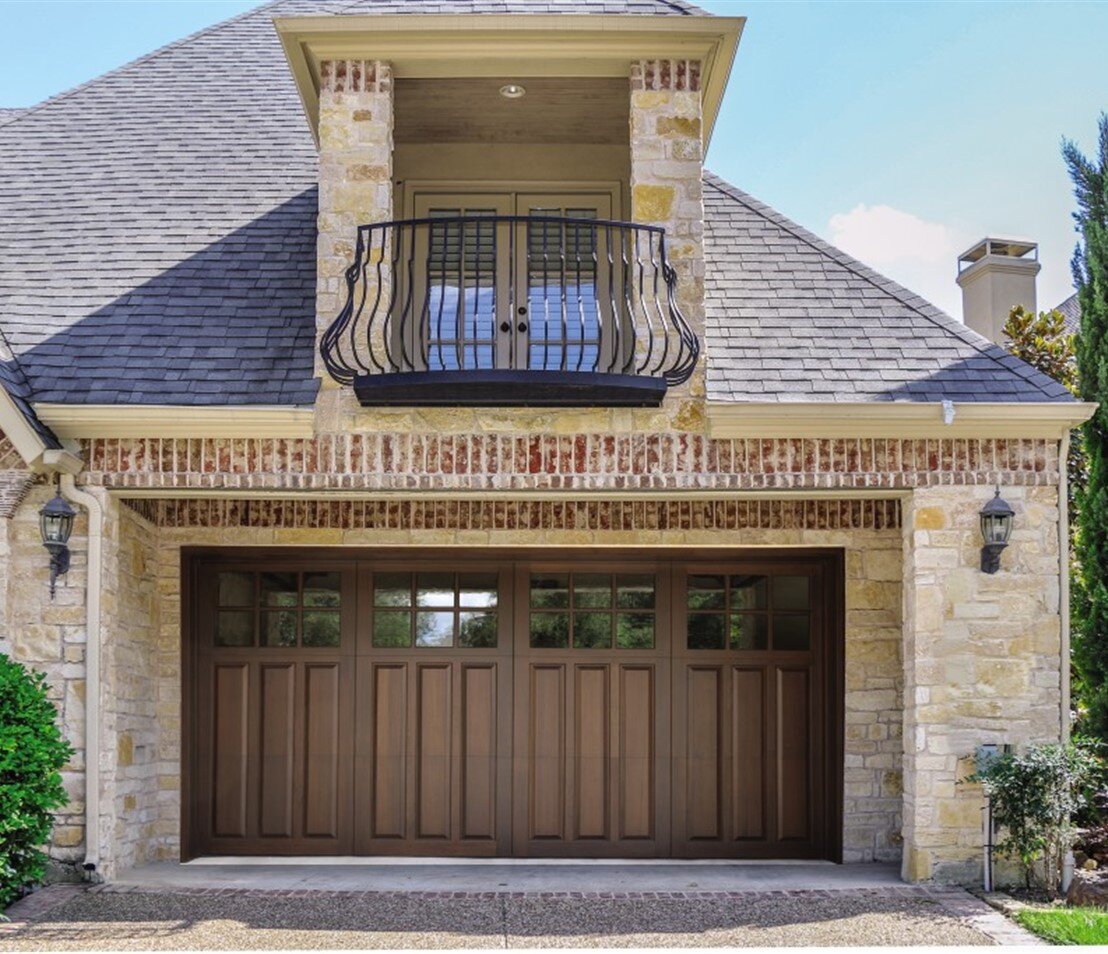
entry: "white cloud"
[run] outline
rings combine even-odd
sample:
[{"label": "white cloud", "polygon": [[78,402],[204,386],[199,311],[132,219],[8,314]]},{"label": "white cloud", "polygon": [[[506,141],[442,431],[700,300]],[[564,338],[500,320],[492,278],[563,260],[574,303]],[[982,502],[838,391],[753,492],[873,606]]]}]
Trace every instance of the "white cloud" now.
[{"label": "white cloud", "polygon": [[927,221],[909,212],[886,205],[858,205],[848,212],[833,215],[829,222],[829,242],[927,299],[956,318],[962,314],[960,292],[955,282],[957,256],[971,241],[946,224]]}]

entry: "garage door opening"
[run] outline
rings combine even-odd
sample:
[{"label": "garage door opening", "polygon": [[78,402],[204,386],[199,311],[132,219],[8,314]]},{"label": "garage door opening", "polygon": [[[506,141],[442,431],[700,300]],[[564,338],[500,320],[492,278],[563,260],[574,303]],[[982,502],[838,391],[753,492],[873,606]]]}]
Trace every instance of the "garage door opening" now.
[{"label": "garage door opening", "polygon": [[183,569],[186,599],[183,855],[362,855],[492,857],[841,859],[843,578],[841,551],[584,551],[396,550],[374,551],[186,550]]}]

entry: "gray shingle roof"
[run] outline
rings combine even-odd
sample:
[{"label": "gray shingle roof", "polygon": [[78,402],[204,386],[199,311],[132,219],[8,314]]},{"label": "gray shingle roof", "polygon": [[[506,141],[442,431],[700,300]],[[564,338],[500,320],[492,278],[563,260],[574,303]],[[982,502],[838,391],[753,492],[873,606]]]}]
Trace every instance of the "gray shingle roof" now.
[{"label": "gray shingle roof", "polygon": [[1054,309],[1058,311],[1064,316],[1066,329],[1069,334],[1077,334],[1080,332],[1081,320],[1081,309],[1078,294],[1075,293],[1056,306]]},{"label": "gray shingle roof", "polygon": [[24,110],[21,108],[2,107],[0,110],[0,126],[20,115]]},{"label": "gray shingle roof", "polygon": [[[20,366],[7,362],[8,385],[38,402],[192,404],[310,404],[314,398],[316,154],[300,103],[271,22],[274,15],[392,11],[400,0],[280,0],[188,38],[33,108],[0,127],[0,325]],[[711,175],[707,180],[709,392],[717,400],[1064,400],[1067,392],[948,317]],[[406,13],[435,9],[624,12],[699,12],[678,0],[599,0],[586,6],[569,0],[433,0],[401,5]]]},{"label": "gray shingle roof", "polygon": [[1071,401],[1066,389],[904,288],[877,273],[718,177],[706,174],[706,288],[709,398],[724,401]]}]

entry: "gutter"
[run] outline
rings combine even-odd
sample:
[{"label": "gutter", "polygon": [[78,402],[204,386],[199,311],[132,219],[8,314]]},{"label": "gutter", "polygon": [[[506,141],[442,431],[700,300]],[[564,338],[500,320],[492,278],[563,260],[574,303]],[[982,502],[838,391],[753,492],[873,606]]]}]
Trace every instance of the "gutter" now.
[{"label": "gutter", "polygon": [[77,488],[73,475],[66,473],[60,477],[62,493],[69,499],[86,509],[88,516],[88,541],[86,599],[86,617],[85,770],[85,859],[83,867],[89,880],[97,880],[96,872],[100,862],[101,833],[100,828],[101,685],[101,598],[103,561],[102,557],[104,513],[101,503],[95,496]]}]

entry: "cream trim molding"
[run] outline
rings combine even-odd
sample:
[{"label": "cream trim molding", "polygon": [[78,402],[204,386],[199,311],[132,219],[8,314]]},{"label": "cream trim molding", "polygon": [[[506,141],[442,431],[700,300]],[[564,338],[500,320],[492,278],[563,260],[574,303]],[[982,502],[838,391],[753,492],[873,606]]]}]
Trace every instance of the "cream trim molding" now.
[{"label": "cream trim molding", "polygon": [[703,138],[706,148],[717,116],[745,22],[745,17],[577,14],[420,14],[283,17],[273,18],[312,131],[318,142],[319,66],[322,60],[372,59],[390,62],[394,78],[526,77],[549,76],[630,76],[630,63],[645,59],[696,59],[702,62]]},{"label": "cream trim molding", "polygon": [[38,416],[61,440],[100,437],[254,437],[287,438],[310,437],[313,433],[314,409],[297,407],[247,406],[106,405],[78,405],[44,403],[33,405]]},{"label": "cream trim molding", "polygon": [[83,461],[77,456],[64,449],[47,448],[42,438],[31,425],[5,388],[0,387],[0,430],[8,438],[30,470],[35,473],[56,472],[75,474],[83,470]]},{"label": "cream trim molding", "polygon": [[902,402],[836,403],[774,402],[728,403],[708,402],[707,418],[710,436],[720,438],[858,437],[916,438],[1059,438],[1091,417],[1097,406],[1092,403],[1070,402],[1003,403],[963,402],[916,403]]}]

